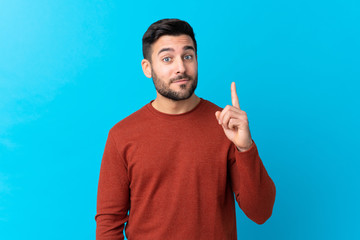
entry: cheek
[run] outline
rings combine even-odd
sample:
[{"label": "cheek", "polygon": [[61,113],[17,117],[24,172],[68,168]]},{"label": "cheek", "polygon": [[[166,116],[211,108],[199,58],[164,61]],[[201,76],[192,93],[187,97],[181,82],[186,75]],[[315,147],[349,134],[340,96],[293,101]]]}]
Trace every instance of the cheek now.
[{"label": "cheek", "polygon": [[193,74],[197,73],[197,64],[191,64],[188,68],[189,73]]},{"label": "cheek", "polygon": [[159,78],[161,78],[165,80],[167,78],[171,77],[171,69],[169,67],[163,66],[161,67],[157,67],[153,69],[153,70]]}]

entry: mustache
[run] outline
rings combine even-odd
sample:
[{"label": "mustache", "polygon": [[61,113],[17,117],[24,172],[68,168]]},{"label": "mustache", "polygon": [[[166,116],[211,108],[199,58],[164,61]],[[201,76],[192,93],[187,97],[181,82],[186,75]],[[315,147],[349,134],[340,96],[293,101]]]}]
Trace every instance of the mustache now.
[{"label": "mustache", "polygon": [[172,83],[179,80],[184,79],[192,80],[192,77],[189,76],[185,74],[181,75],[180,75],[175,78],[170,79],[171,84]]}]

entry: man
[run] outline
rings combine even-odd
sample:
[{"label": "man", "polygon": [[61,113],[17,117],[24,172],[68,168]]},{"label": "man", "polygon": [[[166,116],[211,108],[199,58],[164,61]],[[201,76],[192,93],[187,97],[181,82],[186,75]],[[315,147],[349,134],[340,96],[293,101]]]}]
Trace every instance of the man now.
[{"label": "man", "polygon": [[234,82],[231,86],[232,106],[227,106],[223,109],[193,94],[198,82],[197,46],[193,31],[189,23],[176,19],[164,19],[152,24],[143,37],[143,54],[142,67],[146,77],[152,78],[157,92],[156,99],[118,123],[110,130],[106,144],[101,166],[98,189],[97,216],[97,239],[124,239],[123,230],[126,222],[125,233],[129,240],[165,239],[176,240],[224,240],[237,239],[234,193],[237,202],[246,215],[258,224],[262,224],[271,216],[275,197],[275,186],[266,171],[258,154],[257,148],[251,137],[246,113],[240,107]]}]

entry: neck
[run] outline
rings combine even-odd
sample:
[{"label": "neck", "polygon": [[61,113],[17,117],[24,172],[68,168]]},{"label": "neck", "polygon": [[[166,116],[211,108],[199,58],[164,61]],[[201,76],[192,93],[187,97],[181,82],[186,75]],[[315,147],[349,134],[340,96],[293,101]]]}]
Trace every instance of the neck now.
[{"label": "neck", "polygon": [[185,113],[192,110],[194,108],[195,108],[200,101],[200,98],[198,97],[194,94],[189,98],[185,100],[175,101],[164,97],[158,93],[156,99],[152,102],[152,106],[157,110],[163,113],[170,114],[178,114]]}]

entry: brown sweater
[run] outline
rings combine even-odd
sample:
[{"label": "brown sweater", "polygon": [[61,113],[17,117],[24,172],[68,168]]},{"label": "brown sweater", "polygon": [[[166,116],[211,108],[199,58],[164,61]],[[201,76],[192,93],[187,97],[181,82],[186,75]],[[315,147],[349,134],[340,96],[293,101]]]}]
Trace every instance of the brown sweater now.
[{"label": "brown sweater", "polygon": [[255,143],[247,152],[239,152],[234,145],[226,137],[215,117],[215,112],[222,109],[208,101],[202,100],[192,111],[183,114],[171,115],[162,113],[154,109],[150,103],[118,123],[109,132],[102,161],[98,188],[97,211],[96,219],[97,225],[96,234],[97,240],[124,239],[123,233],[124,223],[126,223],[125,233],[128,240],[202,240],[232,240],[237,239],[234,193],[238,204],[247,216],[258,224],[262,224],[271,216],[275,197],[275,186],[266,171],[260,158]]}]

